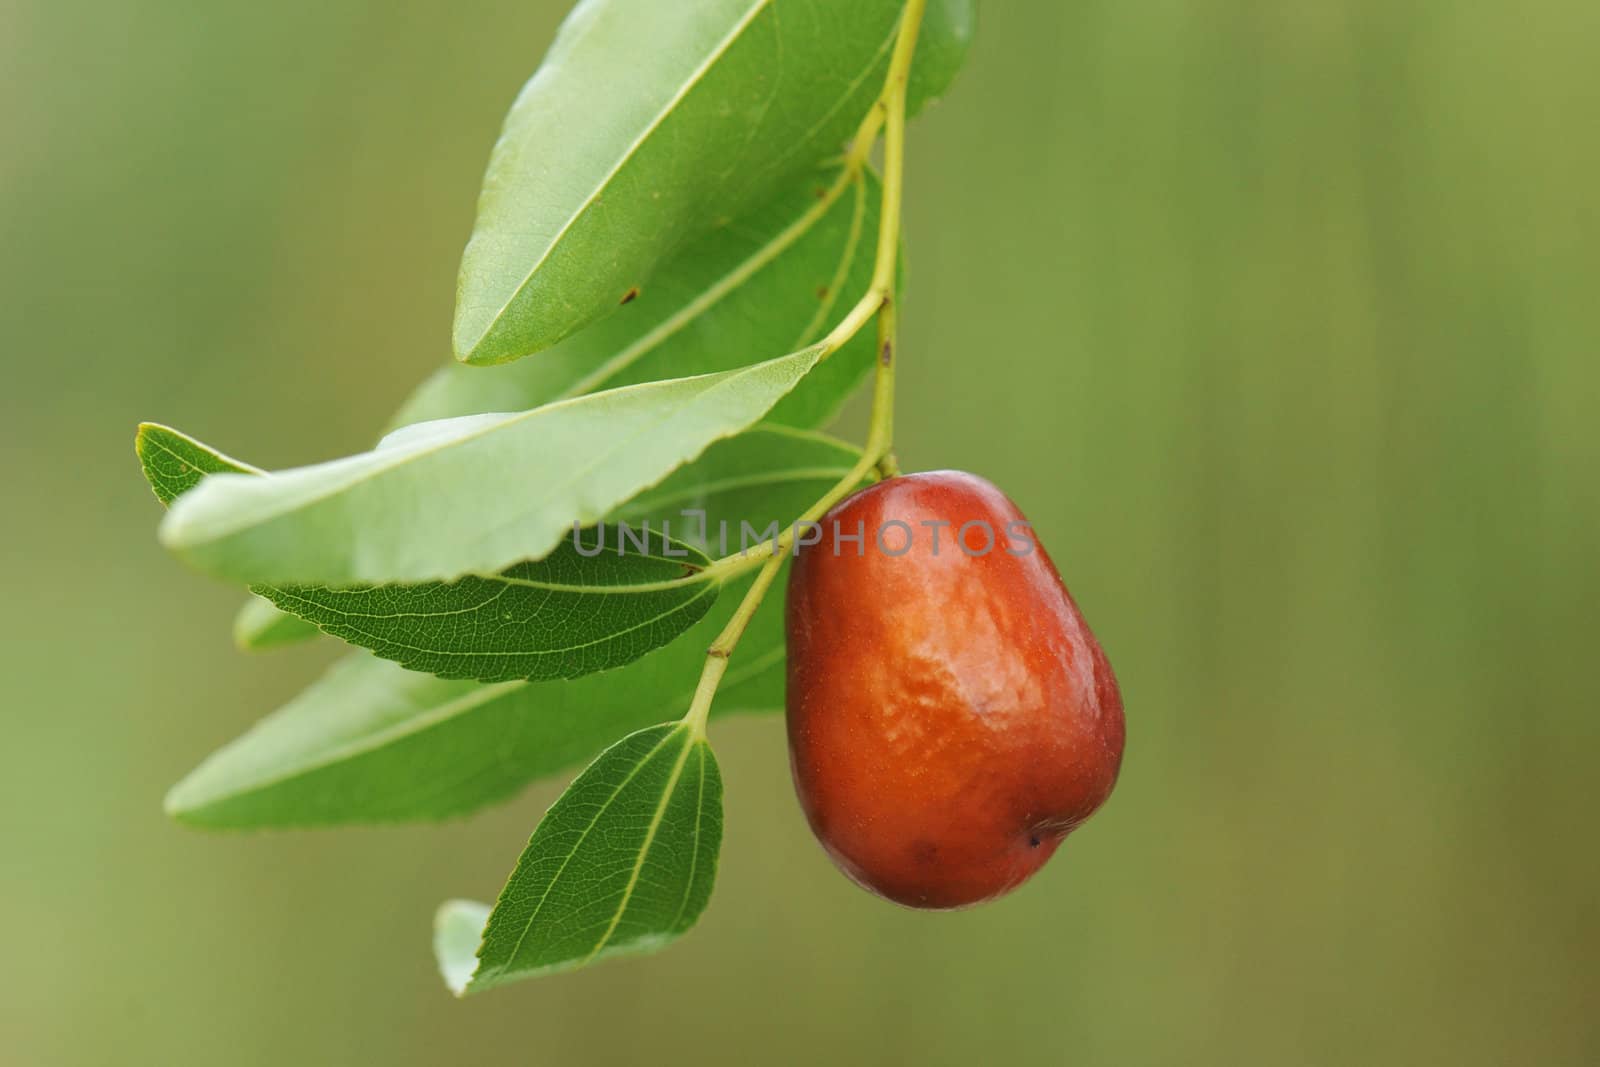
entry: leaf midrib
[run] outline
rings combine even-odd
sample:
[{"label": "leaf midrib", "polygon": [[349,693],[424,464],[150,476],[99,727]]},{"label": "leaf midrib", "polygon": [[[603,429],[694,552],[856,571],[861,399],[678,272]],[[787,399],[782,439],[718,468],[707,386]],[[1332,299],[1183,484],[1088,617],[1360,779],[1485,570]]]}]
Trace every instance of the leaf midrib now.
[{"label": "leaf midrib", "polygon": [[[600,464],[683,414],[687,410],[729,385],[742,376],[780,361],[794,358],[810,352],[815,362],[816,346],[734,370],[695,377],[702,378],[715,377],[721,379],[702,391],[694,394],[681,405],[666,411],[655,420],[639,427],[629,436],[613,441],[610,447],[556,488],[564,490],[587,475]],[[488,533],[496,532],[523,519],[518,515],[504,519],[499,525],[482,532],[479,537],[480,543]],[[577,522],[597,522],[603,516],[579,514]],[[573,403],[589,398],[606,396],[605,391],[559,403]],[[732,435],[736,430],[719,435],[702,447],[701,451],[717,441]],[[792,382],[780,397],[793,388],[796,383]],[[696,378],[670,380],[680,382],[696,380]],[[622,388],[637,389],[641,386],[627,386]],[[548,408],[532,409],[539,412]]]},{"label": "leaf midrib", "polygon": [[561,226],[540,256],[488,320],[468,351],[475,350],[500,325],[511,306],[561,243],[571,229],[593,206],[604,190],[633,158],[645,142],[676,109],[690,91],[696,87],[717,60],[728,51],[753,21],[774,0],[756,0],[729,32],[712,49],[673,96],[626,148],[622,155]]},{"label": "leaf midrib", "polygon": [[[690,598],[675,603],[665,610],[625,629],[608,632],[605,636],[582,643],[536,650],[488,650],[458,651],[422,647],[363,632],[362,636],[389,647],[419,654],[451,658],[523,658],[536,659],[569,654],[610,642],[688,610],[714,591],[716,587],[710,585]],[[369,613],[345,612],[333,607],[315,605],[321,609],[344,618],[388,619],[408,617],[442,617],[482,610],[503,595],[503,591],[473,607],[456,611],[427,614],[421,613],[400,613],[393,615],[377,615]],[[332,636],[338,636],[315,619],[306,619]]]},{"label": "leaf midrib", "polygon": [[[191,470],[200,472],[203,478],[210,473],[234,473],[264,475],[266,471],[227,456],[171,428],[152,423],[141,424],[138,441],[161,451]],[[161,439],[161,433],[167,433],[188,441],[196,447],[215,456],[220,462],[231,465],[233,470],[209,472],[201,470],[192,460],[173,449]]]},{"label": "leaf midrib", "polygon": [[[641,872],[653,845],[666,811],[677,788],[689,755],[697,746],[696,740],[691,736],[674,765],[641,845],[630,877],[606,929],[595,946],[578,966],[587,965],[601,952],[614,934],[626,910],[637,887]],[[692,866],[691,877],[685,888],[685,897],[693,891]],[[698,831],[701,802],[697,801],[696,827]],[[698,860],[698,846],[693,853],[694,861]],[[680,903],[679,915],[685,903]],[[675,915],[672,925],[676,925],[677,919]]]},{"label": "leaf midrib", "polygon": [[838,302],[844,284],[853,266],[863,227],[866,210],[866,183],[859,173],[854,181],[855,203],[852,211],[850,227],[842,253],[829,282],[827,294],[810,321],[790,347],[799,347],[821,336],[830,316]]},{"label": "leaf midrib", "polygon": [[[450,588],[468,580],[543,591],[579,595],[634,595],[671,591],[716,578],[708,569],[712,562],[707,559],[697,563],[687,558],[662,559],[658,557],[633,554],[636,558],[644,558],[692,568],[692,573],[669,579],[611,585],[585,585],[515,577],[502,572],[488,575],[466,574],[457,579],[393,583],[386,587],[415,590],[424,587]],[[282,586],[271,586],[277,591],[291,593],[304,599],[304,594],[323,593],[338,595],[360,595],[386,588],[381,582],[344,586],[304,583],[287,583]],[[442,615],[454,613],[441,611],[436,613],[417,613]]]},{"label": "leaf midrib", "polygon": [[[698,776],[695,809],[694,840],[691,849],[691,860],[688,875],[685,881],[685,889],[678,910],[668,928],[669,932],[677,930],[692,897],[701,849],[700,845],[704,816],[707,756],[707,752],[698,752]],[[697,749],[702,742],[691,741],[691,748]]]},{"label": "leaf midrib", "polygon": [[[502,976],[515,961],[540,912],[571,861],[601,818],[605,815],[620,794],[642,771],[665,745],[679,734],[687,732],[687,726],[679,724],[666,732],[658,743],[638,761],[602,804],[562,860],[560,865],[548,881],[542,894],[530,913],[506,959],[490,973],[483,975],[485,979]],[[469,986],[477,981],[479,976],[475,974],[469,982]]]},{"label": "leaf midrib", "polygon": [[[294,780],[346,761],[366,756],[415,734],[434,728],[511,694],[516,690],[536,684],[524,679],[496,683],[479,683],[479,687],[438,705],[428,711],[381,730],[358,737],[328,751],[319,758],[302,763],[274,776],[260,779],[244,790],[213,797],[200,806],[187,810],[201,810],[216,803],[260,794]],[[785,651],[781,644],[739,666],[731,666],[723,680],[723,688],[730,688],[757,675],[783,658]],[[686,689],[667,703],[687,703],[693,689]],[[364,654],[374,662],[390,663],[374,655]]]},{"label": "leaf midrib", "polygon": [[[295,765],[277,774],[257,780],[244,789],[215,795],[197,805],[184,810],[198,811],[223,801],[258,795],[294,780],[349,760],[367,755],[490,703],[518,688],[532,684],[524,679],[495,683],[480,683],[479,687],[438,705],[428,711],[385,728],[359,736],[327,750],[321,757]],[[389,663],[374,655],[365,654],[374,662]],[[243,743],[253,731],[243,735],[235,744]],[[216,756],[229,751],[223,748]],[[395,665],[394,670],[404,670]]]},{"label": "leaf midrib", "polygon": [[[747,282],[811,232],[830,212],[846,188],[857,189],[857,212],[852,221],[852,237],[859,234],[861,216],[864,212],[864,182],[858,170],[854,175],[841,173],[821,198],[812,203],[804,213],[684,306],[557,395],[563,399],[584,394],[601,386],[653,351]],[[845,256],[846,269],[854,257],[854,240],[847,245]],[[836,296],[831,292],[827,307],[831,307]]]},{"label": "leaf midrib", "polygon": [[[247,514],[236,523],[215,528],[206,540],[214,541],[268,521],[275,521],[285,515],[307,509],[407,464],[522,424],[528,419],[570,406],[596,402],[621,389],[644,391],[716,379],[622,442],[614,442],[612,447],[547,492],[549,496],[580,481],[603,460],[611,458],[617,451],[726,386],[773,363],[798,356],[807,350],[800,351],[731,370],[637,384],[555,401],[463,433],[409,448],[379,449],[348,458],[378,457],[387,452],[397,453],[387,462],[365,465],[351,477],[335,480],[321,491],[295,498],[292,508],[268,511],[263,515]],[[520,521],[520,517],[513,517],[504,524]],[[267,479],[278,476],[267,472]]]}]

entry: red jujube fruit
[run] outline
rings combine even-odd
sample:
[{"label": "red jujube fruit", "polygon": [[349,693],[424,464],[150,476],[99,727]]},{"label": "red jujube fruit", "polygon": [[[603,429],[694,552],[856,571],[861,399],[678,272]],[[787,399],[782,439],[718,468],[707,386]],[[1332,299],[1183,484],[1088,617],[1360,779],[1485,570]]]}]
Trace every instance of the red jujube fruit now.
[{"label": "red jujube fruit", "polygon": [[990,899],[1017,887],[1043,865],[1064,838],[1105,802],[1116,780],[1125,740],[1122,701],[1111,668],[1045,551],[1014,504],[990,482],[965,472],[931,472],[888,479],[848,497],[822,519],[820,541],[802,548],[792,568],[787,599],[787,723],[794,782],[814,834],[840,868],[862,886],[900,904],[921,908],[954,908]]}]

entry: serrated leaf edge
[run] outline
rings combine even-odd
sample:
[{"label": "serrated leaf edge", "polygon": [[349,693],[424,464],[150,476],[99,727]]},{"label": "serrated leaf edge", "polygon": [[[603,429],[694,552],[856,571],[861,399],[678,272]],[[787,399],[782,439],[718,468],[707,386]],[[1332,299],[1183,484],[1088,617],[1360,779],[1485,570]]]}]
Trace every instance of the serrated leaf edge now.
[{"label": "serrated leaf edge", "polygon": [[[690,753],[706,743],[686,722],[670,724],[660,740],[642,756],[599,807],[583,831],[571,846],[524,923],[504,962],[488,972],[482,969],[482,952],[487,940],[488,923],[477,954],[479,965],[463,989],[463,994],[484,987],[505,975],[537,921],[539,913],[573,857],[621,793],[664,747],[682,735],[684,746],[674,765],[658,802],[626,887],[606,929],[594,947],[580,960],[563,962],[562,969],[576,969],[591,963],[604,950],[626,911],[667,809],[677,789]],[[696,805],[696,844],[704,806],[704,757],[701,758],[702,778]],[[686,883],[685,899],[666,934],[675,931],[694,886],[692,876]],[[609,747],[614,748],[628,739],[624,738]],[[698,847],[693,862],[698,863]],[[645,730],[663,729],[658,725]]]}]

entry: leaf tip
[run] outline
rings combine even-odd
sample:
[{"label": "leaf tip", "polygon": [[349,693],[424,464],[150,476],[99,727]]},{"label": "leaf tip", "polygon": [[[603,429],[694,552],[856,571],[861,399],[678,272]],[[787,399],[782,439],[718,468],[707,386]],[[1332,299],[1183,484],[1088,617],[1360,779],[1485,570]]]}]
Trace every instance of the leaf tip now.
[{"label": "leaf tip", "polygon": [[452,349],[455,362],[475,366],[487,366],[509,363],[548,349],[590,323],[595,315],[573,321],[535,322],[508,306],[492,316],[467,312],[458,297],[458,310],[452,334]]},{"label": "leaf tip", "polygon": [[209,759],[192,770],[168,789],[162,801],[163,813],[172,821],[191,829],[208,830],[224,830],[244,828],[243,824],[231,823],[224,817],[219,817],[218,805],[227,799],[225,795],[219,795],[208,773]]},{"label": "leaf tip", "polygon": [[176,822],[189,825],[195,825],[193,818],[195,807],[186,795],[191,776],[187,776],[169,788],[163,798],[162,805],[163,813],[169,818]]},{"label": "leaf tip", "polygon": [[252,594],[235,615],[232,626],[232,637],[236,648],[243,652],[262,652],[301,642],[317,636],[322,632],[313,624],[281,610],[269,600],[257,594]]},{"label": "leaf tip", "polygon": [[483,365],[502,362],[514,357],[490,351],[496,332],[492,321],[485,323],[466,313],[464,305],[459,303],[452,333],[452,355],[457,363],[468,365]]},{"label": "leaf tip", "polygon": [[157,423],[144,421],[137,424],[134,445],[135,454],[148,479],[157,455],[162,450],[161,439],[182,439],[182,435],[171,428]]},{"label": "leaf tip", "polygon": [[[136,453],[142,458],[147,455],[151,449],[161,447],[164,440],[169,446],[175,444],[191,446],[207,451],[213,451],[188,435],[168,425],[150,421],[141,421],[136,425],[135,446]],[[220,453],[213,453],[220,458]]]},{"label": "leaf tip", "polygon": [[444,902],[435,912],[433,927],[433,946],[438,969],[447,987],[458,999],[469,992],[479,962],[477,954],[491,909],[487,904],[463,899],[453,899]]},{"label": "leaf tip", "polygon": [[471,344],[456,347],[454,351],[455,361],[463,365],[476,367],[491,366],[510,362],[528,353],[513,350],[508,351],[502,346],[494,346],[490,343],[493,339],[492,334],[479,338]]},{"label": "leaf tip", "polygon": [[[157,526],[157,541],[164,548],[181,556],[181,550],[184,546],[183,515],[176,512],[170,507]],[[173,518],[178,513],[178,518]]]}]

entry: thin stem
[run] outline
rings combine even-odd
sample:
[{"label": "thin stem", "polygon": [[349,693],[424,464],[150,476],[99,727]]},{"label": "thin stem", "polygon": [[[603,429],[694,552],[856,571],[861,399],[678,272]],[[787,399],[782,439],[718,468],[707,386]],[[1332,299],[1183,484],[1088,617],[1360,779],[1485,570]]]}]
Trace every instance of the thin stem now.
[{"label": "thin stem", "polygon": [[[872,278],[867,291],[821,343],[823,361],[849,341],[872,316],[886,309],[893,299],[900,235],[905,156],[906,97],[911,63],[927,0],[907,0],[882,94],[860,127],[846,156],[848,169],[863,162],[881,126],[884,131],[885,148],[882,203],[879,221],[879,235]],[[874,424],[878,422],[878,402],[886,395],[892,409],[892,350],[894,335],[892,311],[886,339],[880,326],[880,389],[875,391]],[[885,387],[883,381],[884,353],[888,353],[889,379]]]},{"label": "thin stem", "polygon": [[[684,720],[702,737],[704,733],[710,706],[733,651],[782,567],[799,530],[813,524],[866,477],[882,457],[869,449],[851,470],[776,539],[766,543],[770,546],[766,554],[746,557],[746,567],[760,563],[761,568],[732,617],[709,647],[701,677]],[[728,557],[719,564],[737,557]]]},{"label": "thin stem", "polygon": [[897,318],[894,302],[905,157],[905,116],[908,79],[926,0],[906,0],[883,91],[857,131],[847,151],[840,183],[849,180],[863,167],[881,128],[885,143],[883,193],[874,270],[868,290],[820,343],[819,363],[851,340],[874,314],[878,319],[878,343],[872,412],[866,447],[855,466],[760,554],[723,557],[701,574],[730,577],[758,564],[761,568],[729,621],[708,648],[705,665],[684,721],[700,738],[704,736],[712,702],[734,650],[781,569],[801,529],[813,525],[876,468],[890,476],[899,469],[892,455],[895,352]]},{"label": "thin stem", "polygon": [[858,169],[864,166],[884,124],[885,118],[884,98],[880,95],[873,105],[853,136],[845,154],[845,158],[847,169]]},{"label": "thin stem", "polygon": [[708,649],[705,664],[689,709],[683,719],[698,737],[704,737],[711,704],[734,649],[782,566],[783,558],[780,554],[774,556],[763,566],[732,617]]},{"label": "thin stem", "polygon": [[926,0],[908,0],[904,12],[902,26],[891,61],[882,103],[886,123],[882,209],[880,216],[880,234],[872,286],[887,298],[892,292],[898,250],[903,186],[906,100],[910,68]]},{"label": "thin stem", "polygon": [[818,363],[825,360],[855,336],[883,305],[885,295],[874,283],[844,317],[819,343],[822,353]]},{"label": "thin stem", "polygon": [[867,451],[882,456],[886,455],[892,446],[893,433],[897,330],[897,310],[893,299],[886,296],[878,314],[877,353],[872,411],[868,434]]}]

